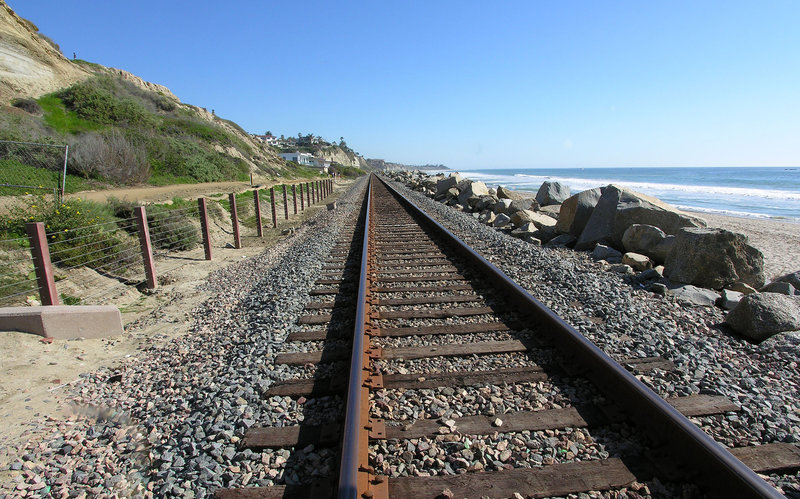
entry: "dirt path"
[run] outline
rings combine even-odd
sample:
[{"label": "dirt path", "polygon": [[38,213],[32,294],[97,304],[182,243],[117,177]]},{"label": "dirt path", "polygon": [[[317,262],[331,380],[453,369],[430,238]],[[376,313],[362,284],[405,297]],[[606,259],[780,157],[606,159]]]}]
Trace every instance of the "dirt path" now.
[{"label": "dirt path", "polygon": [[[65,199],[79,199],[100,202],[105,202],[112,197],[117,199],[131,202],[152,203],[162,203],[170,200],[175,197],[187,199],[196,199],[200,197],[243,192],[255,188],[247,182],[212,182],[199,184],[181,184],[165,186],[152,186],[132,187],[93,191],[84,191],[66,195]],[[258,185],[262,188],[285,183],[298,183],[307,181],[306,179],[294,180],[279,179],[274,181],[263,182]]]}]

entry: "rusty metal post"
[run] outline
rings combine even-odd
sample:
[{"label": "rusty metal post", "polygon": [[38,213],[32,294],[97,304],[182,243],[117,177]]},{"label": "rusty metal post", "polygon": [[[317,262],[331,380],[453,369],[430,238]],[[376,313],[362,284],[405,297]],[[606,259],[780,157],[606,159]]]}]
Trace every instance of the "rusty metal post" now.
[{"label": "rusty metal post", "polygon": [[254,205],[256,218],[257,228],[257,233],[258,237],[263,237],[262,218],[261,214],[261,210],[259,196],[259,192],[257,189],[253,191],[254,195]]},{"label": "rusty metal post", "polygon": [[205,252],[205,260],[212,260],[212,255],[210,235],[207,210],[207,200],[204,198],[198,198],[198,206],[200,218],[203,241]]},{"label": "rusty metal post", "polygon": [[145,207],[141,206],[136,206],[134,210],[138,229],[138,233],[147,284],[148,289],[156,289],[157,283],[152,252],[152,248],[147,220]]},{"label": "rusty metal post", "polygon": [[277,228],[277,217],[275,200],[275,196],[274,187],[270,187],[270,196],[271,204],[272,218],[273,228]]},{"label": "rusty metal post", "polygon": [[304,196],[303,183],[299,183],[299,191],[300,195],[299,195],[301,206],[301,212],[305,210],[305,203]]},{"label": "rusty metal post", "polygon": [[297,199],[296,184],[292,184],[292,195],[294,212],[295,216],[298,212]]},{"label": "rusty metal post", "polygon": [[26,229],[31,248],[31,253],[35,270],[41,303],[44,305],[59,305],[59,300],[55,285],[54,277],[44,225],[42,222],[32,222],[26,224]]},{"label": "rusty metal post", "polygon": [[287,199],[288,193],[288,187],[285,183],[282,187],[283,191],[283,202],[284,208],[285,218],[287,221],[289,217],[288,208],[288,197]]},{"label": "rusty metal post", "polygon": [[309,182],[307,182],[306,184],[305,182],[306,187],[307,205],[310,208],[312,204],[311,201],[311,187]]},{"label": "rusty metal post", "polygon": [[238,216],[236,204],[235,194],[231,193],[229,196],[229,200],[231,211],[231,216],[234,238],[234,246],[237,250],[241,248],[241,241],[239,229]]}]

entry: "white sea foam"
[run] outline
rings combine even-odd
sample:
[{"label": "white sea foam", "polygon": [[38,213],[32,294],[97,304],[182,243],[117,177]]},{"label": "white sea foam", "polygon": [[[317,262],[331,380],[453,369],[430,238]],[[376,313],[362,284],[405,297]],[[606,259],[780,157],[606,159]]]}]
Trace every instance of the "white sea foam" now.
[{"label": "white sea foam", "polygon": [[545,180],[556,181],[584,190],[588,188],[598,187],[615,184],[643,192],[664,192],[671,191],[687,193],[701,193],[705,195],[720,195],[750,197],[755,197],[767,199],[788,200],[800,201],[800,192],[780,190],[723,186],[687,185],[664,183],[625,181],[616,179],[587,179],[552,176],[540,176],[524,174],[515,174],[514,176],[529,179],[534,183],[544,182]]},{"label": "white sea foam", "polygon": [[610,175],[604,178],[595,179],[579,178],[564,171],[565,175],[552,174],[548,175],[539,175],[527,173],[500,173],[469,171],[459,172],[465,177],[482,181],[490,186],[502,185],[515,190],[536,192],[543,181],[557,181],[569,186],[573,193],[597,187],[615,184],[653,196],[683,209],[734,216],[756,218],[780,218],[790,221],[800,221],[800,192],[793,190],[768,189],[743,186],[703,185],[686,185],[647,181],[625,181]]}]

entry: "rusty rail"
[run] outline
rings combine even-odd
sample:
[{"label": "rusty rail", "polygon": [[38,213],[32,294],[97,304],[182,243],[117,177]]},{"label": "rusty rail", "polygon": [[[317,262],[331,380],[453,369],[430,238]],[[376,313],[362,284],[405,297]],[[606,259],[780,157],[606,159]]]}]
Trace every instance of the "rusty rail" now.
[{"label": "rusty rail", "polygon": [[364,361],[368,356],[369,341],[366,328],[369,312],[367,300],[368,289],[369,253],[370,210],[372,205],[371,188],[374,179],[371,175],[366,197],[366,210],[357,303],[355,329],[353,339],[345,421],[343,433],[341,461],[338,488],[338,498],[360,499],[366,490],[367,478],[361,471],[361,465],[365,465],[368,457],[368,441],[369,437],[364,418],[369,412],[369,402],[368,388],[364,386]]}]

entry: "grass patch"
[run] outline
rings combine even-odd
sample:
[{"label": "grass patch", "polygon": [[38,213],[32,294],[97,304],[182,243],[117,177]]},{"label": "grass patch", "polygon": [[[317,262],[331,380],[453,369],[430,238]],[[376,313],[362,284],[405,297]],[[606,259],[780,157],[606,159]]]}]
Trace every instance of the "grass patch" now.
[{"label": "grass patch", "polygon": [[[16,160],[0,160],[0,168],[3,172],[4,182],[19,185],[27,185],[50,192],[54,189],[59,189],[60,172],[27,165]],[[83,178],[72,174],[68,174],[65,183],[65,192],[70,193],[91,189],[92,185]],[[25,189],[0,186],[0,195],[18,195],[26,193]]]},{"label": "grass patch", "polygon": [[73,134],[86,131],[94,131],[104,129],[103,125],[91,121],[80,117],[76,111],[72,110],[68,110],[61,98],[53,94],[41,97],[37,101],[44,113],[44,122],[57,132],[64,134]]}]

